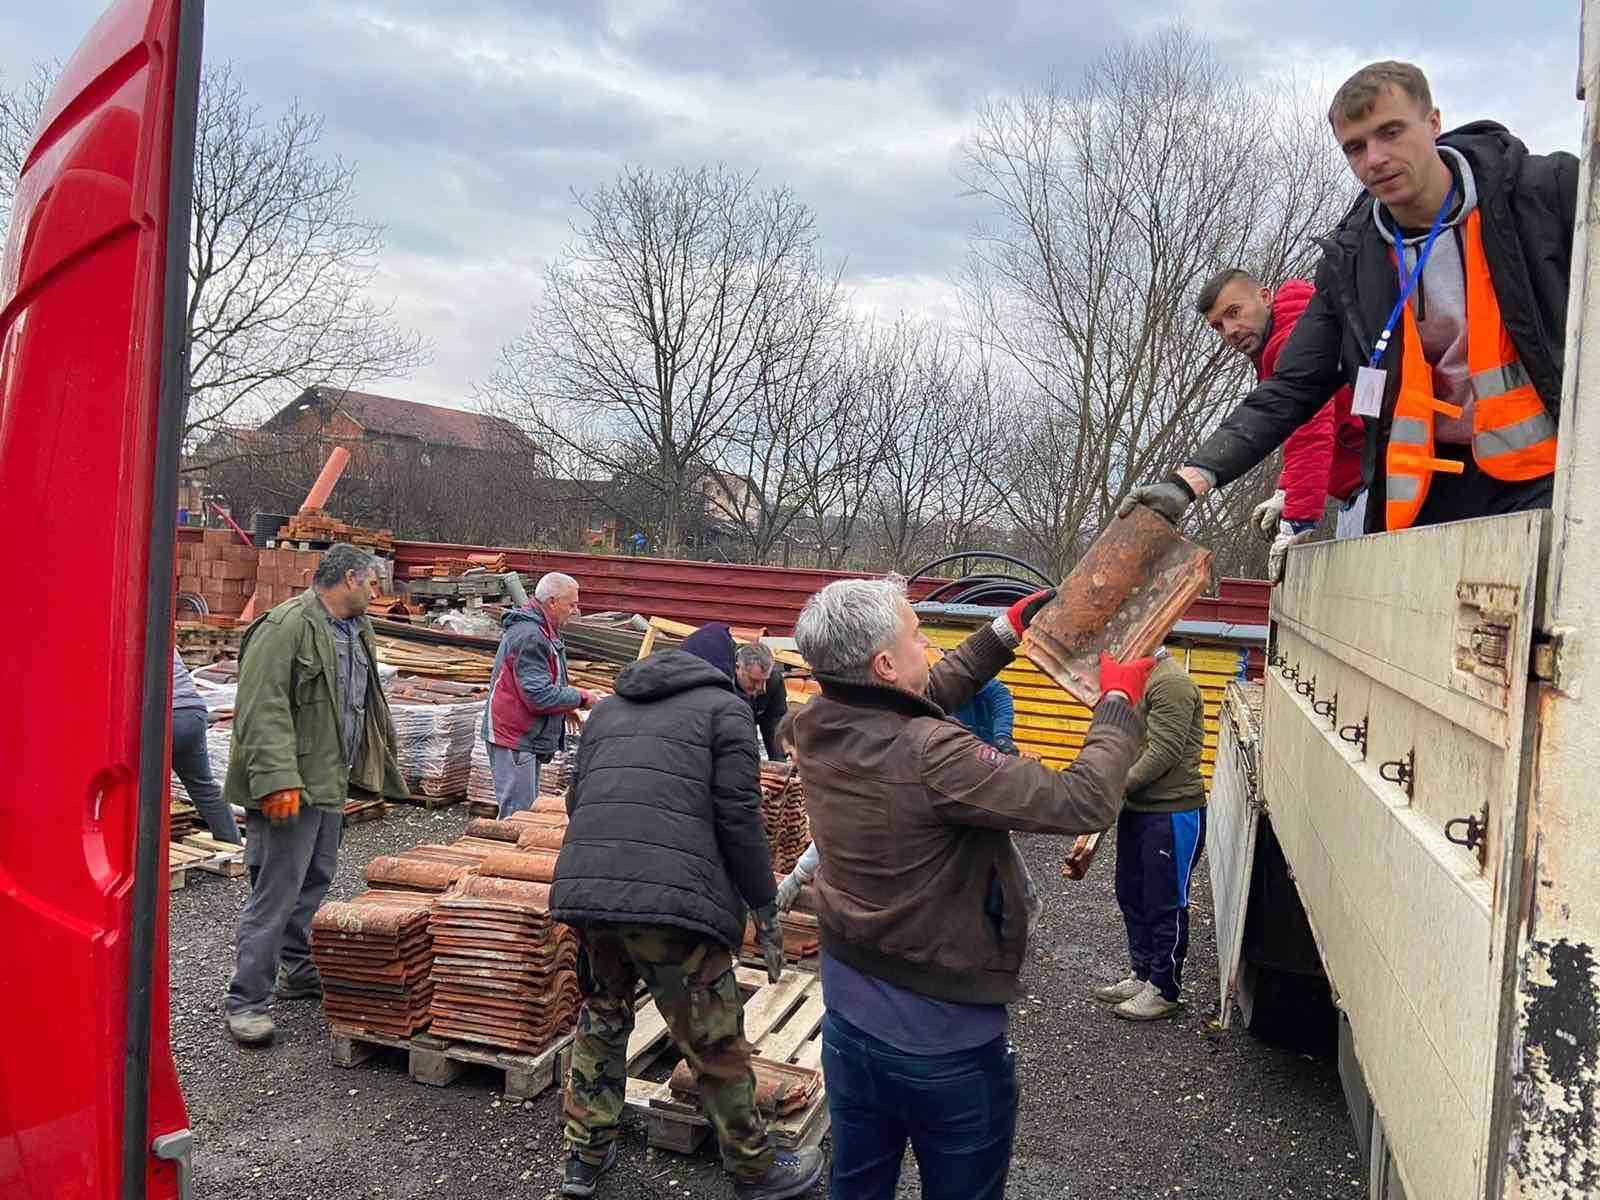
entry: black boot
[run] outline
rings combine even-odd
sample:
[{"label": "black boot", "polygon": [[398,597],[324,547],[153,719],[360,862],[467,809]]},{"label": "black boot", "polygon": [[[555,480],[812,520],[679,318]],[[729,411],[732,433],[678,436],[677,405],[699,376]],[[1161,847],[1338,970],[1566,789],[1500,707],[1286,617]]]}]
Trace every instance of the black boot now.
[{"label": "black boot", "polygon": [[589,1197],[594,1195],[600,1176],[615,1165],[618,1155],[618,1143],[614,1140],[608,1147],[603,1161],[596,1165],[583,1160],[575,1150],[570,1153],[565,1169],[564,1181],[560,1189],[561,1196]]},{"label": "black boot", "polygon": [[735,1190],[738,1200],[788,1200],[811,1191],[820,1180],[823,1162],[821,1149],[807,1148],[794,1152],[777,1150],[772,1164],[765,1174],[757,1179],[738,1183]]}]

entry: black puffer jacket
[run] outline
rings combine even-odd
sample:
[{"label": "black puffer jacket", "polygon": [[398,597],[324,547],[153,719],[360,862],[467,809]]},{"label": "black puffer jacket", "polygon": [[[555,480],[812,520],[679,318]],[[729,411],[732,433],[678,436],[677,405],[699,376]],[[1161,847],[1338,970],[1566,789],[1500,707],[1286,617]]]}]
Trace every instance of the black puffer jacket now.
[{"label": "black puffer jacket", "polygon": [[[1470,165],[1476,186],[1485,254],[1508,332],[1547,410],[1559,417],[1570,266],[1576,204],[1578,161],[1569,153],[1535,155],[1498,123],[1476,122],[1441,135],[1439,144],[1458,150]],[[1315,277],[1316,290],[1279,357],[1273,377],[1257,386],[1192,456],[1190,464],[1210,470],[1223,485],[1246,473],[1316,413],[1332,392],[1355,381],[1358,368],[1365,365],[1398,293],[1398,279],[1385,242],[1373,223],[1371,197],[1363,196],[1332,235],[1318,242],[1324,253]],[[1368,531],[1382,530],[1385,510],[1381,464],[1387,444],[1400,376],[1401,337],[1393,337],[1383,365],[1388,370],[1382,418],[1367,421],[1362,471],[1371,489],[1367,506]]]},{"label": "black puffer jacket", "polygon": [[551,898],[552,916],[567,923],[608,922],[667,924],[706,934],[734,949],[742,941],[747,911],[773,902],[775,886],[761,812],[756,734],[749,705],[736,694],[731,679],[691,653],[671,649],[633,664],[618,675],[615,694],[599,703],[583,730],[568,806],[571,820],[558,861]]}]

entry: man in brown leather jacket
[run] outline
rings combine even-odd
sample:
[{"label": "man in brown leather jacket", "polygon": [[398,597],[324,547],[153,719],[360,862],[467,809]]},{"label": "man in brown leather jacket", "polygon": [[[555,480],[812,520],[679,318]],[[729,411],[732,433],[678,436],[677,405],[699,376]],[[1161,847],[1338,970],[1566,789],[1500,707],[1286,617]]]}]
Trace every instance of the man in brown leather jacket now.
[{"label": "man in brown leather jacket", "polygon": [[808,811],[822,864],[816,887],[824,996],[823,1057],[834,1142],[830,1194],[845,1200],[893,1196],[906,1140],[917,1153],[925,1200],[999,1200],[1008,1174],[1017,1103],[1014,1053],[1006,1038],[1006,1003],[1017,995],[1028,929],[1026,872],[1009,836],[1012,830],[1068,834],[1102,830],[1116,820],[1127,772],[1142,747],[1144,724],[1135,708],[1153,659],[1126,666],[1103,659],[1101,681],[1105,693],[1076,762],[1065,772],[1003,754],[946,717],[1009,662],[1025,627],[1054,593],[1030,596],[974,634],[930,671],[923,637],[900,580],[834,582],[809,600],[796,626],[796,640],[823,689],[795,720],[797,759],[804,761]]}]

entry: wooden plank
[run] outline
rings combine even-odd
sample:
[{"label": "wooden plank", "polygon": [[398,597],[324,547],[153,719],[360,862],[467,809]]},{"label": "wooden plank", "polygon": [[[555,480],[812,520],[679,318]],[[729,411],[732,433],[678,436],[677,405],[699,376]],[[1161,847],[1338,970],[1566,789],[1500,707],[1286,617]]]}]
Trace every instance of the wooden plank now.
[{"label": "wooden plank", "polygon": [[757,1043],[800,1003],[803,995],[807,989],[818,982],[815,975],[786,969],[776,984],[768,983],[746,1002],[744,1009],[745,1038],[752,1043]]},{"label": "wooden plank", "polygon": [[767,1034],[756,1048],[756,1053],[766,1058],[785,1063],[818,1033],[825,1010],[821,990],[820,980],[813,980],[802,1002],[782,1027]]}]

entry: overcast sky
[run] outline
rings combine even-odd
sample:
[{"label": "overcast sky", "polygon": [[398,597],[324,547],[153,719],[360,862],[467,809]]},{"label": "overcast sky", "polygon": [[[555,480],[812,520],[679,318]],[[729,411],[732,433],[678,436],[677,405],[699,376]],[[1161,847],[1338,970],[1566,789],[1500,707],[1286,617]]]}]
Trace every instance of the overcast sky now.
[{"label": "overcast sky", "polygon": [[[847,264],[847,280],[862,307],[943,316],[953,310],[948,281],[979,211],[952,173],[976,103],[1056,75],[1068,80],[1113,44],[1180,17],[1247,75],[1291,69],[1332,89],[1361,63],[1386,56],[1414,60],[1427,70],[1447,126],[1478,118],[1501,120],[1537,151],[1578,148],[1582,107],[1576,102],[1577,0],[1416,0],[1402,9],[1368,0],[1302,5],[1273,0],[768,0],[743,4],[665,0],[210,0],[205,51],[209,61],[231,60],[251,94],[272,113],[294,98],[327,117],[327,149],[358,162],[361,210],[389,227],[378,293],[435,343],[434,363],[409,381],[377,381],[372,388],[431,402],[460,403],[490,370],[499,347],[522,327],[542,266],[570,236],[571,193],[610,179],[630,161],[657,167],[722,162],[789,185],[816,211],[825,254]],[[0,4],[0,73],[14,82],[38,61],[67,57],[104,6],[91,0]]]}]

